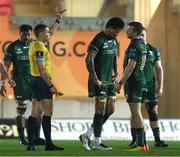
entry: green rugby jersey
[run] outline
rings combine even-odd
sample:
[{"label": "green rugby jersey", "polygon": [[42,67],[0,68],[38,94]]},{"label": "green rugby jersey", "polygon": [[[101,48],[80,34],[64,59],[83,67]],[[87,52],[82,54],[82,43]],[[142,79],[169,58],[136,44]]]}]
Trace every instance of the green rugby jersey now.
[{"label": "green rugby jersey", "polygon": [[146,59],[146,54],[147,52],[145,42],[144,44],[143,40],[139,39],[132,39],[125,53],[123,64],[123,68],[125,71],[125,69],[128,64],[128,60],[131,59],[135,60],[136,61],[136,65],[134,70],[129,78],[129,79],[139,81],[144,80],[145,78],[143,70],[145,65]]},{"label": "green rugby jersey", "polygon": [[151,81],[155,81],[154,68],[156,60],[157,61],[161,60],[159,51],[155,48],[149,44],[147,44],[146,47],[147,49],[146,62],[144,69],[145,77],[147,82]]},{"label": "green rugby jersey", "polygon": [[5,52],[4,59],[4,60],[11,61],[13,65],[13,76],[14,78],[21,77],[30,77],[30,70],[29,57],[28,53],[29,49],[29,44],[28,42],[24,42],[24,43],[19,40],[16,40],[8,46]]},{"label": "green rugby jersey", "polygon": [[99,32],[94,38],[89,45],[88,49],[88,53],[90,51],[92,51],[97,54],[96,55],[94,62],[95,68],[96,73],[99,80],[104,81],[108,84],[110,84],[112,83],[113,65],[115,61],[116,63],[117,48],[118,48],[116,40],[105,35],[104,32]]}]

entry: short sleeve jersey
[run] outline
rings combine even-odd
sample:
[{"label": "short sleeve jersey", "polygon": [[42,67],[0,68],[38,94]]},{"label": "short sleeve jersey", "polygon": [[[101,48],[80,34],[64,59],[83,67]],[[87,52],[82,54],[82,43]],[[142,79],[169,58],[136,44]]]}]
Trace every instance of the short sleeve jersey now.
[{"label": "short sleeve jersey", "polygon": [[103,33],[105,32],[99,32],[94,38],[89,45],[88,49],[88,53],[90,51],[95,53],[96,55],[94,62],[95,68],[96,73],[99,80],[104,81],[108,84],[111,84],[112,82],[113,64],[115,60],[117,53],[117,43],[115,39],[111,38],[110,38]]},{"label": "short sleeve jersey", "polygon": [[30,43],[29,50],[30,67],[31,75],[34,76],[41,76],[38,69],[36,62],[43,62],[45,69],[49,76],[50,78],[52,74],[52,70],[50,58],[50,54],[44,43],[39,41],[34,41]]},{"label": "short sleeve jersey", "polygon": [[158,50],[149,44],[147,44],[146,47],[147,49],[146,62],[144,69],[145,77],[147,82],[151,81],[155,81],[154,68],[156,60],[157,61],[161,60],[160,54]]},{"label": "short sleeve jersey", "polygon": [[21,42],[20,40],[16,40],[7,47],[5,51],[4,60],[12,62],[13,66],[13,78],[26,78],[30,77],[30,70],[29,57],[28,53],[29,47],[29,43],[27,42]]},{"label": "short sleeve jersey", "polygon": [[144,82],[145,78],[143,70],[145,65],[146,59],[146,54],[147,52],[145,43],[140,39],[134,39],[132,40],[131,40],[130,44],[125,53],[125,55],[123,63],[123,67],[124,71],[125,69],[128,64],[129,59],[135,60],[136,61],[136,65],[134,70],[129,78],[131,80],[139,81],[143,80]]}]

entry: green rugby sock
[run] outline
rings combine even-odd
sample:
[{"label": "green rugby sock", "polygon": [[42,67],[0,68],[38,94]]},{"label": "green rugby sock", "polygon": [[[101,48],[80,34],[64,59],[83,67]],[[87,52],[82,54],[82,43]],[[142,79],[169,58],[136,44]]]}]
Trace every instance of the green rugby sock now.
[{"label": "green rugby sock", "polygon": [[18,128],[17,128],[20,140],[24,140],[25,138],[24,132],[24,128],[20,127]]},{"label": "green rugby sock", "polygon": [[144,144],[146,145],[147,144],[146,139],[146,132],[144,130]]},{"label": "green rugby sock", "polygon": [[155,141],[157,142],[160,141],[160,132],[159,127],[155,128],[152,129]]},{"label": "green rugby sock", "polygon": [[132,141],[136,141],[137,139],[137,129],[135,128],[131,128],[131,131]]},{"label": "green rugby sock", "polygon": [[101,137],[102,126],[103,122],[103,116],[104,115],[100,114],[95,113],[93,121],[94,132],[94,136],[97,137]]},{"label": "green rugby sock", "polygon": [[105,114],[103,117],[103,125],[105,123],[110,116]]},{"label": "green rugby sock", "polygon": [[137,128],[137,141],[139,146],[143,146],[145,144],[144,141],[144,128]]},{"label": "green rugby sock", "polygon": [[24,140],[25,138],[24,132],[25,124],[25,119],[22,115],[18,115],[16,118],[16,123],[17,129],[19,136],[20,140]]},{"label": "green rugby sock", "polygon": [[[103,117],[103,125],[105,123],[110,116],[107,116],[106,113]],[[93,122],[91,125],[92,128],[94,128]]]}]

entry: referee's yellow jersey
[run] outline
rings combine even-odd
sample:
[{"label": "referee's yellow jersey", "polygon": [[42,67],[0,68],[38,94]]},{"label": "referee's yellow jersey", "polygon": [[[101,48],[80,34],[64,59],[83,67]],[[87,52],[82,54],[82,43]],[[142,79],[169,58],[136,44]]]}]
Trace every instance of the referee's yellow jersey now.
[{"label": "referee's yellow jersey", "polygon": [[52,74],[52,70],[50,58],[50,54],[47,48],[46,48],[44,43],[40,41],[32,41],[30,44],[29,49],[29,53],[30,67],[31,75],[34,76],[40,76],[39,70],[38,70],[36,62],[43,62],[46,72],[50,75],[49,76],[50,78]]}]

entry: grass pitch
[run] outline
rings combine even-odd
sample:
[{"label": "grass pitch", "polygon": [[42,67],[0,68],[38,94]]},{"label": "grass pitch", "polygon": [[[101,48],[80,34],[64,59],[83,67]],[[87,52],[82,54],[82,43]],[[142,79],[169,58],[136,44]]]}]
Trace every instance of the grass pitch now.
[{"label": "grass pitch", "polygon": [[169,147],[167,148],[156,148],[153,146],[154,144],[152,141],[148,142],[150,146],[150,151],[145,152],[141,152],[131,151],[127,148],[129,141],[104,141],[104,143],[109,145],[109,146],[113,147],[113,151],[95,151],[93,150],[89,151],[85,151],[82,147],[81,143],[78,141],[55,141],[54,143],[65,148],[65,150],[63,151],[44,151],[44,146],[36,146],[37,150],[35,151],[27,151],[25,146],[21,145],[18,144],[18,140],[10,139],[0,140],[0,141],[0,156],[157,156],[180,156],[180,141],[173,142],[169,141],[168,140]]}]

